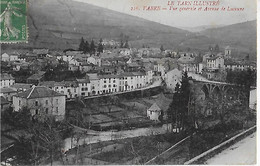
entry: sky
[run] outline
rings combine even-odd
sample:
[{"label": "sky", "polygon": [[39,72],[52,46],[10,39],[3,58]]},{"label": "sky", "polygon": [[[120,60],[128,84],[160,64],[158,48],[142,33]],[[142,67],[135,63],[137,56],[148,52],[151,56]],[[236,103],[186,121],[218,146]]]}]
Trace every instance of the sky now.
[{"label": "sky", "polygon": [[[190,27],[222,25],[228,25],[241,22],[244,22],[256,19],[256,11],[257,9],[256,0],[218,0],[220,4],[216,7],[222,8],[223,5],[227,10],[228,6],[234,8],[244,8],[244,11],[198,11],[173,11],[167,10],[153,11],[149,11],[143,10],[143,6],[161,6],[161,8],[165,7],[169,8],[168,4],[168,0],[74,0],[87,3],[97,6],[120,12],[139,17],[149,20],[157,22],[175,27]],[[184,7],[194,7],[192,6],[177,6],[178,1],[184,2],[184,0],[173,0],[175,5],[178,9]],[[142,10],[131,10],[131,7],[134,7],[137,6]],[[187,0],[185,1],[191,2],[200,0]],[[203,1],[214,1],[212,0],[202,0]],[[206,7],[204,5],[203,9]]]}]

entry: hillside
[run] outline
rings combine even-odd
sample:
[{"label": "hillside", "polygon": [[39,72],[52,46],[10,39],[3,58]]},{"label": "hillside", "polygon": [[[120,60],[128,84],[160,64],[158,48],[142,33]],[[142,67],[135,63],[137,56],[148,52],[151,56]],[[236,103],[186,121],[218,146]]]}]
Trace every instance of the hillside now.
[{"label": "hillside", "polygon": [[224,44],[229,45],[242,51],[242,50],[251,51],[256,51],[257,31],[256,19],[255,21],[250,21],[231,25],[223,27],[210,29],[201,32],[201,34],[210,38],[215,39],[219,42]]},{"label": "hillside", "polygon": [[215,46],[217,43],[222,51],[223,51],[226,46],[230,46],[234,49],[233,54],[234,52],[234,56],[238,57],[243,58],[249,53],[250,57],[254,60],[256,59],[256,49],[257,45],[256,40],[257,35],[256,26],[256,21],[249,21],[247,22],[241,23],[220,27],[216,28],[212,28],[200,31],[201,32],[194,33],[193,37],[190,37],[179,45],[179,47],[184,49],[188,47],[194,50],[200,51],[205,50],[203,51],[208,50],[209,46]]},{"label": "hillside", "polygon": [[[47,47],[51,49],[61,49],[72,48],[77,49],[81,36],[90,40],[93,38],[98,41],[100,38],[119,39],[120,34],[122,33],[129,36],[129,41],[132,46],[142,46],[144,43],[150,46],[155,46],[160,47],[161,43],[166,47],[174,47],[184,40],[189,37],[190,32],[157,23],[136,17],[101,8],[84,3],[67,0],[29,0],[29,14],[28,19],[30,36],[29,37],[29,44],[20,44],[15,47]],[[2,48],[9,48],[5,46]]]}]

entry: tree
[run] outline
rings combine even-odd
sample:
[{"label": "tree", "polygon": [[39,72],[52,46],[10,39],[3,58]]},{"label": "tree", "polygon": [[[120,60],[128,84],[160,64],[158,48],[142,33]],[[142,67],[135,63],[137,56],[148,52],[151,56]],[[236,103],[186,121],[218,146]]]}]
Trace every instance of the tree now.
[{"label": "tree", "polygon": [[99,42],[97,51],[100,53],[104,51],[103,50],[102,40],[103,42],[102,37]]},{"label": "tree", "polygon": [[219,50],[219,46],[220,45],[216,44],[214,50],[217,52],[221,51]]},{"label": "tree", "polygon": [[[13,153],[10,155],[15,156],[13,161],[14,165],[18,164],[18,163],[23,165],[40,164],[46,157],[50,159],[52,165],[53,160],[61,155],[62,141],[60,129],[55,121],[54,117],[45,115],[41,115],[40,119],[44,119],[44,121],[39,120],[37,116],[33,118],[28,108],[24,107],[20,111],[9,114],[9,117],[17,123],[10,123],[9,125],[13,127],[15,131],[16,130],[23,131],[16,133],[13,139],[15,140],[13,148]],[[19,128],[16,126],[19,125]]]},{"label": "tree", "polygon": [[120,43],[120,48],[123,48],[124,46],[123,40],[121,40]]},{"label": "tree", "polygon": [[85,41],[83,52],[85,53],[89,53],[90,51],[90,47],[88,41],[86,39],[86,43]]},{"label": "tree", "polygon": [[208,51],[213,51],[213,47],[210,45],[208,49],[210,50]]},{"label": "tree", "polygon": [[245,58],[246,61],[249,61],[250,59],[250,57],[248,53]]},{"label": "tree", "polygon": [[158,120],[162,123],[163,123],[163,119],[164,113],[162,110],[161,113],[158,118]]},{"label": "tree", "polygon": [[160,48],[161,52],[165,51],[164,50],[164,48],[162,44]]},{"label": "tree", "polygon": [[79,51],[84,51],[85,43],[83,38],[82,36],[81,41],[79,45]]},{"label": "tree", "polygon": [[177,82],[175,89],[175,93],[173,95],[173,99],[168,111],[169,119],[174,125],[174,122],[177,126],[178,127],[183,127],[191,125],[189,124],[188,123],[188,115],[189,117],[188,111],[189,113],[188,107],[190,99],[190,95],[191,95],[189,79],[187,73],[188,72],[184,72],[182,78],[181,84],[180,86]]},{"label": "tree", "polygon": [[129,48],[128,40],[127,39],[124,45],[124,48]]},{"label": "tree", "polygon": [[91,41],[90,48],[90,52],[91,54],[95,54],[95,50],[96,52],[95,48],[96,48],[93,38]]}]

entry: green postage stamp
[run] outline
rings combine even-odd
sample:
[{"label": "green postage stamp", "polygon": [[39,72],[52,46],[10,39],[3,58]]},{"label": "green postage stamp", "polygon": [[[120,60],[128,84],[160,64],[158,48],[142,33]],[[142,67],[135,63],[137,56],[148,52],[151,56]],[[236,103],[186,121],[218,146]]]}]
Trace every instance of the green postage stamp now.
[{"label": "green postage stamp", "polygon": [[1,0],[0,3],[0,8],[1,12],[0,19],[1,26],[0,37],[0,43],[13,43],[26,42],[28,41],[28,37],[27,16],[27,0]]}]

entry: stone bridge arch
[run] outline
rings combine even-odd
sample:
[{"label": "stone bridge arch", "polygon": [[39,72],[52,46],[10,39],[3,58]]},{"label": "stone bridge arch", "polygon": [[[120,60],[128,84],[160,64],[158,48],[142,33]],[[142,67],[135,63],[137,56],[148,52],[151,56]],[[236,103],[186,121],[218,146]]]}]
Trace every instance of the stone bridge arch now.
[{"label": "stone bridge arch", "polygon": [[243,101],[245,98],[245,94],[243,88],[239,86],[231,84],[224,83],[206,82],[198,81],[194,81],[194,85],[197,90],[196,92],[202,91],[205,95],[204,105],[203,110],[200,111],[206,112],[210,110],[213,114],[215,113],[217,114],[216,110],[221,111],[225,103],[228,102],[228,103],[238,99]]}]

